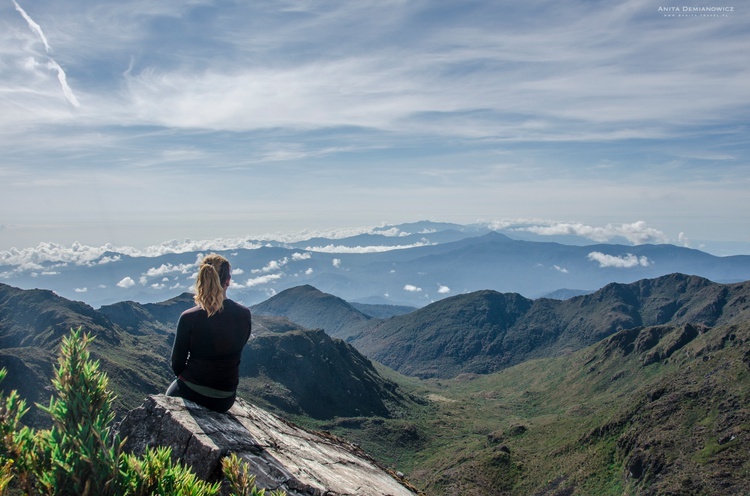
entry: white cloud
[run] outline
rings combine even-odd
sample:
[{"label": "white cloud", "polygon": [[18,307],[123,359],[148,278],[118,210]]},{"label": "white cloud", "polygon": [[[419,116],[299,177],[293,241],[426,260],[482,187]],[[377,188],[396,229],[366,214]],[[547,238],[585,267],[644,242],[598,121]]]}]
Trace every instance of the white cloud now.
[{"label": "white cloud", "polygon": [[391,227],[387,229],[374,229],[373,232],[388,237],[396,237],[407,236],[410,234],[402,231],[396,227]]},{"label": "white cloud", "polygon": [[425,242],[419,242],[407,245],[396,245],[382,246],[378,245],[370,246],[358,246],[354,247],[330,244],[325,246],[309,246],[304,249],[315,252],[328,253],[364,254],[367,253],[376,253],[413,248],[429,245],[431,243]]},{"label": "white cloud", "polygon": [[305,272],[305,276],[306,275],[310,276],[309,275],[313,274],[313,272],[314,272],[312,268],[308,268]]},{"label": "white cloud", "polygon": [[[55,71],[64,95],[68,102],[75,107],[79,107],[80,103],[68,83],[66,74],[62,67],[49,55],[48,60],[46,64],[39,64],[33,59],[27,59],[28,68],[32,69],[37,66],[41,65],[50,70]],[[47,39],[42,30],[41,26],[33,20],[17,2],[13,0],[16,9],[28,23],[29,27],[34,33],[38,35],[44,46],[47,54],[51,53],[51,49]]]},{"label": "white cloud", "polygon": [[553,265],[553,267],[556,271],[557,270],[562,273],[567,273],[569,272],[567,268],[561,267],[557,265]]},{"label": "white cloud", "polygon": [[56,71],[57,73],[58,80],[60,84],[64,95],[71,105],[75,107],[80,107],[80,104],[76,96],[73,91],[70,87],[68,83],[66,74],[61,66],[54,60],[50,57],[47,67],[52,70]]},{"label": "white cloud", "polygon": [[450,288],[444,285],[440,285],[438,291],[439,294],[446,294],[451,292]]},{"label": "white cloud", "polygon": [[618,237],[623,237],[635,245],[647,243],[666,243],[670,240],[662,231],[650,227],[643,221],[639,221],[629,224],[608,224],[604,227],[596,227],[578,223],[570,223],[553,221],[546,225],[537,225],[512,228],[521,231],[526,231],[541,235],[574,235],[584,237],[599,242],[606,242]]},{"label": "white cloud", "polygon": [[87,287],[83,287],[81,288],[76,288],[73,290],[77,293],[86,293],[87,291]]},{"label": "white cloud", "polygon": [[332,263],[333,267],[337,268],[341,267],[341,263],[342,263],[341,259],[337,258],[332,259]]},{"label": "white cloud", "polygon": [[266,273],[279,270],[288,263],[288,258],[284,257],[283,259],[276,261],[276,260],[268,262],[266,266],[260,269],[255,269],[251,270],[251,273]]},{"label": "white cloud", "polygon": [[406,284],[403,289],[406,291],[411,292],[421,292],[422,290],[423,289],[410,284]]},{"label": "white cloud", "polygon": [[642,267],[646,267],[654,263],[644,256],[639,257],[632,254],[628,254],[624,257],[608,255],[600,252],[590,252],[587,257],[589,260],[598,262],[600,267],[627,268]]},{"label": "white cloud", "polygon": [[312,254],[308,252],[302,253],[296,252],[292,254],[292,259],[295,261],[307,260],[311,258]]},{"label": "white cloud", "polygon": [[247,280],[244,286],[248,288],[265,284],[272,282],[281,278],[283,276],[280,274],[269,274],[267,275],[261,276],[253,278]]},{"label": "white cloud", "polygon": [[118,287],[126,289],[135,286],[135,281],[130,277],[125,277],[117,283]]},{"label": "white cloud", "polygon": [[690,243],[688,238],[685,234],[684,232],[680,232],[678,236],[678,243],[682,246],[688,248],[690,247]]},{"label": "white cloud", "polygon": [[[108,243],[100,246],[91,246],[76,242],[68,246],[61,244],[50,242],[39,243],[36,247],[31,247],[20,249],[16,248],[0,251],[0,265],[20,265],[29,263],[60,262],[78,265],[86,265],[112,263],[120,261],[122,255],[153,258],[169,254],[178,254],[192,252],[199,252],[222,251],[230,249],[258,249],[264,245],[260,242],[245,238],[227,239],[223,238],[196,241],[190,240],[179,241],[173,240],[141,249],[128,246],[114,246]],[[176,265],[166,264],[159,268],[154,268],[149,270],[166,272],[173,271],[179,271],[184,273],[186,267],[196,268],[191,264],[180,264]],[[204,254],[198,253],[196,266]]]},{"label": "white cloud", "polygon": [[145,276],[150,277],[156,277],[161,276],[175,272],[183,274],[189,274],[195,270],[195,264],[182,264],[174,265],[170,263],[160,265],[162,266],[154,267],[150,268],[145,272]]},{"label": "white cloud", "polygon": [[37,34],[42,42],[45,48],[45,52],[50,52],[50,46],[47,39],[42,30],[40,25],[36,23],[16,1],[17,0],[13,0],[16,9],[22,16],[27,22],[31,30]]}]

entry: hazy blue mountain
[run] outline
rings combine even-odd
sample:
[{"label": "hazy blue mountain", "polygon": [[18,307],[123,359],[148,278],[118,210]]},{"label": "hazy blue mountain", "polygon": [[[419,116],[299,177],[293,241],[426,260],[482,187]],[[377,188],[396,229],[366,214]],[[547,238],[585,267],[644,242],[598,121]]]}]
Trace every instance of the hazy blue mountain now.
[{"label": "hazy blue mountain", "polygon": [[373,304],[367,303],[349,302],[351,306],[363,313],[372,317],[380,319],[384,319],[399,315],[403,315],[417,310],[417,307],[394,305]]},{"label": "hazy blue mountain", "polygon": [[562,288],[543,295],[541,296],[544,298],[563,300],[570,299],[570,298],[587,294],[589,294],[594,291],[591,291]]},{"label": "hazy blue mountain", "polygon": [[[350,302],[421,307],[450,296],[486,289],[520,294],[527,298],[537,298],[564,288],[574,288],[583,292],[593,291],[611,282],[628,283],[675,273],[695,275],[725,284],[750,279],[750,255],[718,257],[701,251],[672,245],[593,244],[574,236],[546,237],[518,231],[492,232],[485,226],[466,226],[425,221],[386,227],[374,232],[341,239],[314,238],[295,243],[246,240],[243,248],[216,250],[231,260],[235,284],[230,291],[231,297],[249,306],[259,303],[288,288],[309,285]],[[0,268],[2,280],[17,287],[49,289],[71,300],[82,300],[94,307],[132,300],[143,304],[163,302],[190,290],[194,280],[196,261],[205,251],[192,251],[149,257],[137,257],[111,252],[84,264],[48,262],[40,261],[28,269],[8,266]],[[566,243],[547,241],[552,239],[562,240]]]}]

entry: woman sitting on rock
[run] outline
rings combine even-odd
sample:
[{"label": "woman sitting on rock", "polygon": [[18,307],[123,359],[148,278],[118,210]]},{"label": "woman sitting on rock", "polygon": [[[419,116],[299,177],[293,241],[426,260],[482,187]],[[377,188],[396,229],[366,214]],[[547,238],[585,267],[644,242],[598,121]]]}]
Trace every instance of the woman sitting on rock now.
[{"label": "woman sitting on rock", "polygon": [[166,396],[178,396],[218,412],[225,412],[231,408],[236,398],[236,390],[239,380],[239,365],[242,351],[251,334],[251,314],[249,309],[227,298],[226,293],[231,281],[230,264],[225,258],[217,254],[211,254],[202,259],[196,281],[194,298],[196,306],[182,313],[178,322],[171,358],[171,366],[177,378],[168,388]]}]

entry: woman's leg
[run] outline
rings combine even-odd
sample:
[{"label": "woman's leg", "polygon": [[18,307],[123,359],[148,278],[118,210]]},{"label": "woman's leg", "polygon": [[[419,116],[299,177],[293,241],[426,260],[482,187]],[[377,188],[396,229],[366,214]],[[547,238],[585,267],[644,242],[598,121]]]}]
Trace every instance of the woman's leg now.
[{"label": "woman's leg", "polygon": [[193,390],[182,381],[177,379],[167,388],[166,396],[170,396],[181,397],[187,400],[192,401],[209,409],[223,414],[231,408],[235,401],[236,395],[226,398],[213,398],[205,396]]}]

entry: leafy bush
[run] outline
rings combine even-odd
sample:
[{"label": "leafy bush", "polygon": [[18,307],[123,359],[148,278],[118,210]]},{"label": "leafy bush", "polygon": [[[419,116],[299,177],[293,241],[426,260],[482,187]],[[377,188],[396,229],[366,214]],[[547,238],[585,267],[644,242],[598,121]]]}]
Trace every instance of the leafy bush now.
[{"label": "leafy bush", "polygon": [[[59,358],[52,383],[58,398],[51,398],[48,406],[36,405],[52,416],[53,426],[46,430],[35,430],[21,425],[21,417],[28,411],[25,401],[14,391],[0,401],[0,494],[4,494],[12,486],[25,494],[36,495],[88,495],[105,496],[178,495],[203,496],[218,494],[221,483],[211,484],[201,480],[186,466],[172,463],[170,448],[149,448],[141,458],[122,452],[122,441],[110,431],[114,413],[112,407],[115,395],[107,389],[108,378],[99,368],[99,362],[91,359],[87,348],[92,339],[78,328],[62,339]],[[231,493],[238,496],[264,496],[265,490],[255,487],[255,477],[248,474],[248,466],[234,455],[223,460],[223,468]],[[8,372],[0,368],[0,382]],[[283,492],[276,491],[270,496],[283,496]]]}]

